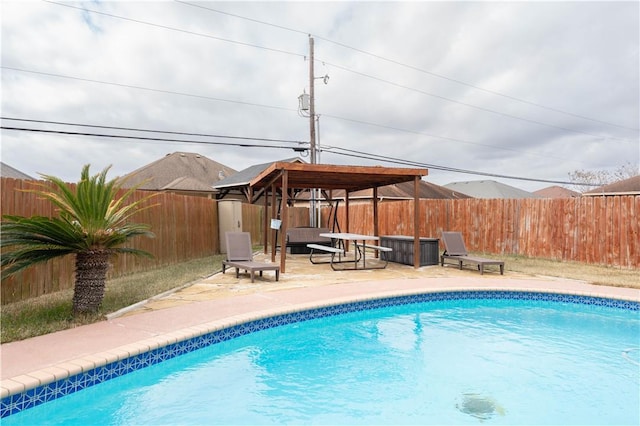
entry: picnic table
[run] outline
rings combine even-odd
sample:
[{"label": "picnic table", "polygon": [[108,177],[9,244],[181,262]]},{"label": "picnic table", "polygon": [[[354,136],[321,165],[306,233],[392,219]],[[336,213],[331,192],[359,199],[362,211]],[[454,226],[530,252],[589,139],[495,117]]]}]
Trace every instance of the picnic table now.
[{"label": "picnic table", "polygon": [[[333,270],[356,270],[379,269],[386,268],[388,261],[386,253],[392,251],[392,248],[371,244],[367,244],[367,241],[379,241],[378,236],[349,233],[339,233],[330,232],[318,234],[322,237],[330,238],[337,243],[330,247],[313,244],[308,244],[307,247],[311,249],[310,260],[313,264],[320,263],[330,263]],[[386,261],[381,265],[378,264],[367,266],[366,261],[366,249],[370,249],[382,253],[381,257]],[[348,241],[354,242],[355,249],[353,258],[343,258],[346,254],[345,246]],[[314,253],[330,254],[330,262],[314,260]],[[336,264],[354,264],[351,267],[345,266],[336,267]],[[358,265],[362,259],[362,266]],[[337,254],[338,260],[335,259]]]}]

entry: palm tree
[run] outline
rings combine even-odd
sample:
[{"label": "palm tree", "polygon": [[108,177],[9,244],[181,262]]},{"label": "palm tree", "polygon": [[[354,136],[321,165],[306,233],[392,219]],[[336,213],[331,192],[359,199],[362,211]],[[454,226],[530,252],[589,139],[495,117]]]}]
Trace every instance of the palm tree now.
[{"label": "palm tree", "polygon": [[3,249],[1,263],[4,276],[9,276],[37,263],[45,262],[56,257],[75,254],[75,279],[73,301],[73,314],[97,312],[103,299],[109,261],[112,255],[127,253],[152,257],[149,252],[121,246],[133,237],[141,235],[155,237],[147,224],[128,223],[128,219],[137,212],[154,206],[141,207],[141,204],[155,195],[150,195],[125,206],[125,201],[132,195],[139,185],[129,189],[118,197],[123,182],[116,179],[106,181],[106,175],[110,166],[97,175],[89,176],[89,164],[82,168],[81,179],[73,192],[63,180],[53,176],[43,175],[44,183],[39,183],[40,189],[28,190],[52,202],[57,208],[60,216],[51,218],[36,216],[30,218],[6,215],[0,226],[1,237],[0,245]]}]

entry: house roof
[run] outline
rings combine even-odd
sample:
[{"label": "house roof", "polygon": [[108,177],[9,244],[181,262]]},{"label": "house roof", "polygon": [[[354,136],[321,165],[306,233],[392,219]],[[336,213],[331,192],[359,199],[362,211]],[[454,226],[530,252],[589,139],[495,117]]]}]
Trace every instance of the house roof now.
[{"label": "house roof", "polygon": [[475,198],[492,199],[510,199],[533,198],[540,198],[536,194],[511,186],[490,180],[482,180],[480,181],[454,182],[443,186],[447,188],[470,196]]},{"label": "house roof", "polygon": [[0,161],[0,176],[10,178],[16,179],[31,180],[35,180],[34,178]]},{"label": "house roof", "polygon": [[533,192],[534,194],[544,198],[569,198],[582,196],[579,192],[573,191],[563,187],[557,186],[551,186]]},{"label": "house roof", "polygon": [[[467,195],[457,192],[452,191],[449,189],[423,180],[419,180],[419,199],[461,199],[472,198]],[[405,200],[414,200],[414,188],[412,182],[401,182],[403,183],[394,184],[378,188],[378,199]],[[350,193],[349,198],[354,200],[357,199],[371,199],[373,195],[373,189],[366,189]],[[337,198],[344,199],[344,190],[338,190],[331,195],[335,199]]]},{"label": "house roof", "polygon": [[584,196],[615,195],[635,195],[640,194],[640,175],[636,175],[636,176],[609,184],[583,193]]},{"label": "house roof", "polygon": [[196,179],[188,177],[181,177],[176,179],[168,184],[162,187],[161,190],[168,191],[191,191],[204,192],[211,191],[212,187],[209,185]]},{"label": "house roof", "polygon": [[174,190],[202,192],[214,192],[213,186],[226,176],[230,176],[236,173],[235,170],[197,153],[179,152],[174,152],[163,157],[124,176],[126,182],[123,186],[130,187],[147,180],[139,189],[158,191]]}]

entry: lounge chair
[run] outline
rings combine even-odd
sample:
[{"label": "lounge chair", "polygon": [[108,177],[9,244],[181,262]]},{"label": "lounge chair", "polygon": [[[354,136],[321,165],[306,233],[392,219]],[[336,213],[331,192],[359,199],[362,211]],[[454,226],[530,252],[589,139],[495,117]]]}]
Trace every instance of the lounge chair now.
[{"label": "lounge chair", "polygon": [[477,257],[469,256],[460,232],[442,232],[442,239],[445,249],[444,253],[440,257],[441,266],[444,266],[445,259],[451,259],[458,263],[460,269],[462,269],[463,263],[476,264],[482,275],[484,271],[484,266],[489,265],[498,265],[500,269],[500,274],[503,275],[504,271],[504,262],[502,261]]},{"label": "lounge chair", "polygon": [[279,280],[280,267],[271,263],[259,262],[253,261],[253,256],[250,233],[246,232],[225,232],[226,250],[226,260],[222,262],[222,272],[224,274],[227,267],[235,267],[236,271],[236,278],[238,278],[240,269],[250,273],[252,283],[254,282],[255,274],[257,270],[262,278],[263,271],[275,271],[276,282]]}]

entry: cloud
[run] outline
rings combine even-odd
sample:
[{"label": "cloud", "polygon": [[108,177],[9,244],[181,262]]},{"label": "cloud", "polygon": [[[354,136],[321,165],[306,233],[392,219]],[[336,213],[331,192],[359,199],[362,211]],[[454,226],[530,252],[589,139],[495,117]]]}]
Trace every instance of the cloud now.
[{"label": "cloud", "polygon": [[[206,2],[192,3],[150,1],[146,2],[87,2],[58,4],[46,2],[3,2],[2,24],[2,117],[9,117],[179,132],[299,140],[309,140],[309,121],[297,113],[297,97],[309,87],[309,33],[314,35],[316,77],[330,76],[328,84],[315,80],[316,113],[320,114],[320,145],[328,148],[321,156],[323,163],[399,165],[338,154],[340,148],[433,165],[539,179],[564,180],[575,169],[611,170],[640,157],[638,135],[640,111],[639,7],[637,2]],[[112,174],[122,175],[175,151],[198,152],[237,170],[256,164],[295,156],[291,150],[44,134],[2,130],[2,161],[29,174],[48,173],[75,182],[83,164],[91,163],[94,170],[113,163]],[[432,170],[428,180],[440,184],[483,177]],[[532,191],[547,184],[502,180]],[[64,127],[31,123],[30,127],[60,129]],[[3,126],[27,123],[2,120]],[[194,136],[183,136],[192,141],[204,140]]]}]

